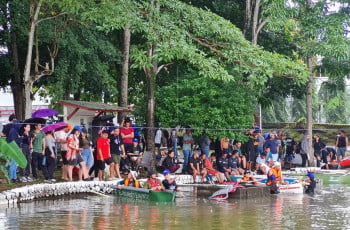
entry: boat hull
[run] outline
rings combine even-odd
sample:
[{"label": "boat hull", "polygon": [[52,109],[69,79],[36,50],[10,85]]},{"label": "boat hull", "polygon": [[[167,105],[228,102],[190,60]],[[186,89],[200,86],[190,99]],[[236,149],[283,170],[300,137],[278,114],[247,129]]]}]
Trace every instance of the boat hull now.
[{"label": "boat hull", "polygon": [[130,199],[131,200],[140,200],[156,202],[174,202],[176,194],[176,192],[174,192],[152,191],[147,189],[130,187],[124,187],[124,186],[120,189],[115,189],[115,193],[117,197]]}]

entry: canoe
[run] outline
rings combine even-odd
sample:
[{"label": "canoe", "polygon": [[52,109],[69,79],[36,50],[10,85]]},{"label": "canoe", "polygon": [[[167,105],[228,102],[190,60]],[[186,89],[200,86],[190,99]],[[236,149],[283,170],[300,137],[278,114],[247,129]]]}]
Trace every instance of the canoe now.
[{"label": "canoe", "polygon": [[303,194],[304,192],[304,188],[302,184],[300,183],[291,183],[293,184],[279,185],[279,189],[281,194]]},{"label": "canoe", "polygon": [[[253,176],[258,182],[262,183],[266,183],[267,179],[267,176],[265,175],[253,175]],[[230,175],[231,181],[235,182],[236,181],[240,182],[243,176],[241,175]],[[293,183],[297,180],[299,179],[296,177],[283,177],[285,181],[289,183]]]},{"label": "canoe", "polygon": [[147,189],[122,186],[121,189],[115,188],[115,193],[117,197],[126,198],[134,200],[141,200],[157,202],[174,202],[176,194],[176,192],[156,191],[149,190]]},{"label": "canoe", "polygon": [[343,160],[342,159],[339,163],[342,168],[350,167],[350,156],[345,157]]}]

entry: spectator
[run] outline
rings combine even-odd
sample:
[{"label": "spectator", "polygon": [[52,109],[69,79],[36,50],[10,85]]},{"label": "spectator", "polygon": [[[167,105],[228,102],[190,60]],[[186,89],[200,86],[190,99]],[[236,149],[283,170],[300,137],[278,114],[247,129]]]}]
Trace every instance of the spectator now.
[{"label": "spectator", "polygon": [[108,130],[104,130],[101,135],[102,136],[98,138],[97,143],[97,154],[96,156],[97,160],[96,164],[98,169],[98,177],[101,182],[104,178],[104,176],[105,164],[106,164],[110,166],[110,177],[111,179],[115,179],[114,170],[114,163],[111,156],[110,149],[110,141],[108,138],[108,134],[109,134]]}]

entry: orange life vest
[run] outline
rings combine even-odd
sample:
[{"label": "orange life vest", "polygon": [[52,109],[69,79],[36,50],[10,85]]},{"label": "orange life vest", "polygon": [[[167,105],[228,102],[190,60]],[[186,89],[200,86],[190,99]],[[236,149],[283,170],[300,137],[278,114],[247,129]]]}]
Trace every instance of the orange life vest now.
[{"label": "orange life vest", "polygon": [[[130,181],[129,178],[126,178],[124,181],[124,186],[128,186]],[[135,181],[135,186],[136,188],[140,188],[140,184],[138,180]]]}]

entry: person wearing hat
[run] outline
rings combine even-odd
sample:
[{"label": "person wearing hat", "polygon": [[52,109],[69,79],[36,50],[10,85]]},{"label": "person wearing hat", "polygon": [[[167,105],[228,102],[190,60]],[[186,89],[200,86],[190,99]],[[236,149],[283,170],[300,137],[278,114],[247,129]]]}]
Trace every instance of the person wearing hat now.
[{"label": "person wearing hat", "polygon": [[283,180],[282,172],[281,167],[281,166],[280,162],[274,162],[273,166],[272,167],[268,172],[267,177],[268,175],[268,181],[266,183],[268,186],[271,182],[270,180],[269,182],[269,177],[271,177],[271,175],[275,175],[274,176],[277,184],[288,184],[288,182]]},{"label": "person wearing hat", "polygon": [[133,138],[133,149],[131,153],[128,153],[128,156],[131,157],[132,163],[132,168],[136,169],[135,167],[141,162],[143,153],[140,145],[139,144],[139,140],[137,138]]},{"label": "person wearing hat", "polygon": [[163,174],[165,178],[162,182],[163,185],[166,191],[170,191],[173,192],[179,190],[177,189],[177,185],[176,182],[177,176],[176,176],[172,178],[171,177],[170,171],[167,169],[163,171]]},{"label": "person wearing hat", "polygon": [[121,186],[126,186],[131,187],[140,188],[140,183],[138,179],[137,181],[137,177],[138,175],[136,171],[130,171],[127,176],[128,177],[123,180],[124,181],[118,182],[118,184],[117,188],[120,189],[123,187]]},{"label": "person wearing hat", "polygon": [[101,182],[104,178],[104,176],[105,164],[106,164],[110,166],[110,178],[113,179],[115,178],[114,168],[114,164],[113,160],[111,156],[110,147],[110,140],[108,139],[109,131],[107,130],[103,130],[101,135],[98,139],[96,144],[97,148],[96,160],[97,158],[96,166],[98,170],[98,177]]},{"label": "person wearing hat", "polygon": [[121,128],[120,133],[123,141],[124,147],[126,153],[131,152],[132,152],[133,144],[132,144],[134,136],[134,131],[132,127],[131,126],[131,121],[130,119],[126,119],[124,123],[123,121],[124,127]]},{"label": "person wearing hat", "polygon": [[314,194],[314,191],[316,187],[316,181],[314,179],[314,174],[312,172],[308,172],[305,176],[306,176],[306,181],[302,183],[306,186],[304,186],[305,190],[305,193],[312,195]]},{"label": "person wearing hat", "polygon": [[163,185],[160,180],[156,178],[156,172],[152,170],[149,170],[148,173],[148,178],[146,182],[144,183],[143,188],[148,189],[154,191],[165,191],[165,189]]}]

